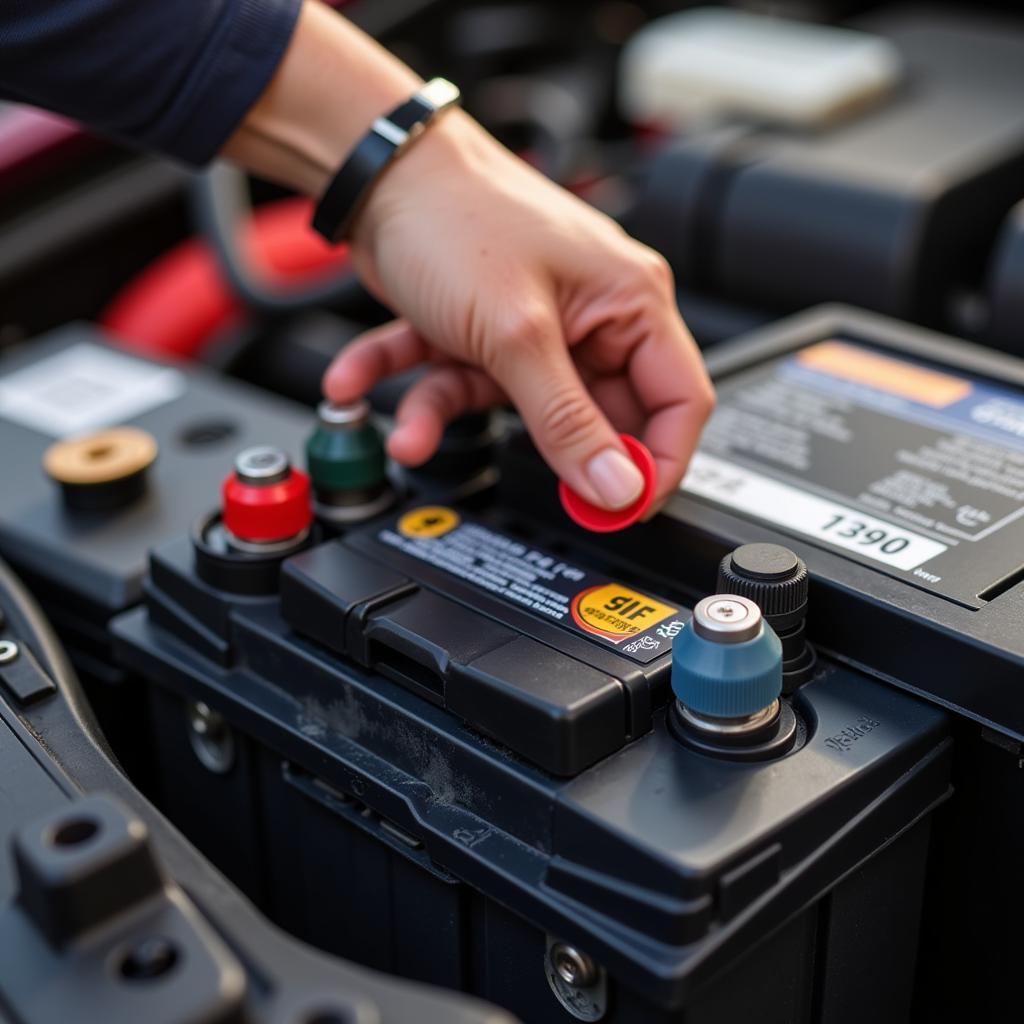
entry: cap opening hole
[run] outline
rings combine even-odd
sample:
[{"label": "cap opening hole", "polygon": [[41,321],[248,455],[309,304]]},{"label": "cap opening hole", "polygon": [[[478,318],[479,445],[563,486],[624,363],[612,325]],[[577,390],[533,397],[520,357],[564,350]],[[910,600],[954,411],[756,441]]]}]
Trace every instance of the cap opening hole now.
[{"label": "cap opening hole", "polygon": [[151,937],[142,941],[125,955],[119,964],[119,972],[122,978],[131,981],[144,981],[156,979],[171,971],[179,960],[179,954],[175,944],[161,937]]},{"label": "cap opening hole", "polygon": [[89,819],[77,819],[65,823],[56,829],[52,836],[53,845],[61,847],[70,847],[79,845],[89,840],[98,833],[99,827],[97,823]]},{"label": "cap opening hole", "polygon": [[237,428],[235,424],[228,420],[207,420],[194,423],[184,429],[179,436],[181,443],[186,446],[197,447],[214,444],[225,440],[235,435]]},{"label": "cap opening hole", "polygon": [[114,450],[112,445],[107,444],[105,445],[99,445],[89,448],[86,452],[86,457],[91,461],[99,461],[108,458],[113,454]]},{"label": "cap opening hole", "polygon": [[350,1016],[341,1012],[329,1009],[317,1010],[302,1018],[301,1024],[353,1024]]}]

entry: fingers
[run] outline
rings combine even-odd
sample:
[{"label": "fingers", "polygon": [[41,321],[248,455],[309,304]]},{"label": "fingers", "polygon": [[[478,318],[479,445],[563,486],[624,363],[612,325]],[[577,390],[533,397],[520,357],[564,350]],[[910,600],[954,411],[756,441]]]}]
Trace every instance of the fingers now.
[{"label": "fingers", "polygon": [[569,353],[554,314],[530,312],[520,307],[517,321],[506,330],[495,349],[492,372],[518,409],[538,449],[560,478],[587,500],[607,509],[625,508],[639,497],[645,483],[639,470],[627,456],[617,434],[584,386]]},{"label": "fingers", "polygon": [[469,366],[449,365],[430,371],[413,385],[402,398],[396,413],[396,426],[388,441],[389,454],[404,465],[415,466],[422,464],[437,451],[446,424],[466,413],[485,410],[506,400],[499,386],[481,370]]},{"label": "fingers", "polygon": [[[714,403],[713,391],[700,354],[682,320],[676,304],[674,282],[666,262],[653,251],[632,244],[626,267],[618,270],[619,289],[610,285],[593,300],[588,311],[573,327],[581,340],[576,355],[595,379],[591,389],[613,421],[641,438],[654,456],[658,472],[652,506],[656,511],[679,485]],[[599,270],[591,266],[588,273],[596,274]]]},{"label": "fingers", "polygon": [[588,389],[617,432],[624,432],[640,438],[648,418],[647,412],[639,401],[626,375],[588,377],[587,373],[581,373]]},{"label": "fingers", "polygon": [[[403,397],[396,412],[396,425],[388,441],[388,452],[398,461],[409,466],[421,465],[437,451],[445,425],[464,413],[485,409],[506,399],[501,390],[483,371],[466,366],[452,365],[435,369],[416,382]],[[398,320],[366,333],[348,345],[333,362],[325,375],[324,392],[332,402],[346,403],[359,399],[383,378],[409,370],[434,356],[433,348],[406,321]]]},{"label": "fingers", "polygon": [[354,402],[363,396],[382,378],[410,369],[429,358],[432,354],[429,344],[405,321],[397,320],[365,333],[345,347],[334,360],[326,372],[322,389],[329,400],[343,404]]},{"label": "fingers", "polygon": [[658,316],[655,330],[636,347],[629,362],[629,376],[637,396],[649,416],[641,438],[654,456],[659,471],[653,504],[658,507],[678,488],[688,463],[697,447],[702,429],[714,405],[714,393],[699,351],[675,310],[674,305]]},{"label": "fingers", "polygon": [[[609,419],[620,429],[639,434],[655,458],[658,471],[653,507],[660,507],[679,484],[713,404],[713,392],[701,358],[676,309],[671,283],[650,260],[641,262],[651,279],[638,278],[629,299],[617,309],[605,307],[579,354],[590,348],[593,354],[583,359],[590,390],[585,386],[564,338],[559,314],[545,303],[522,303],[489,328],[495,333],[487,371],[459,363],[438,367],[415,384],[401,402],[388,448],[392,457],[409,466],[419,465],[435,454],[446,424],[464,413],[490,407],[508,397],[516,404],[539,450],[558,475],[586,499],[609,510],[626,507],[643,491],[642,475],[627,456]],[[400,320],[364,334],[341,352],[324,377],[325,394],[334,402],[353,402],[365,394],[380,380],[434,358],[436,351],[409,323]]]}]

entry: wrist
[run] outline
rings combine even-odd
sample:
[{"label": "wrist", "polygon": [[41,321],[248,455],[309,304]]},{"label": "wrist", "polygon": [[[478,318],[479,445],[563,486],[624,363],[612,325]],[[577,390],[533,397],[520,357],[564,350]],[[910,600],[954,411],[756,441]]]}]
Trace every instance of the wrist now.
[{"label": "wrist", "polygon": [[370,129],[361,139],[335,173],[316,206],[312,222],[313,228],[330,242],[350,240],[353,225],[364,204],[384,173],[421,140],[445,113],[459,103],[459,89],[445,79],[435,78],[387,113],[375,119]]},{"label": "wrist", "polygon": [[384,227],[407,209],[420,209],[438,196],[439,191],[457,187],[470,175],[478,173],[486,164],[490,151],[498,145],[470,116],[460,109],[451,109],[443,112],[409,148],[384,169],[371,188],[352,222],[350,240],[355,248],[370,251]]},{"label": "wrist", "polygon": [[252,171],[314,197],[320,196],[335,172],[375,118],[405,100],[423,85],[421,78],[340,15],[321,2],[305,2],[301,10],[295,32],[274,79],[226,145],[222,153]]}]

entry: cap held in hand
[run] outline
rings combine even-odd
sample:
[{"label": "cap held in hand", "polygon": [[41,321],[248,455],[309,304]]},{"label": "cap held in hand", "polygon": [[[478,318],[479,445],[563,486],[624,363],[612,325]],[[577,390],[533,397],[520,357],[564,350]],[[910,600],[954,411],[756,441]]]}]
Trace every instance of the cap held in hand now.
[{"label": "cap held in hand", "polygon": [[657,473],[655,461],[650,451],[639,440],[623,433],[620,438],[629,456],[640,471],[645,484],[638,498],[626,507],[614,510],[606,509],[589,502],[563,482],[559,483],[559,496],[564,509],[571,519],[579,525],[594,532],[604,533],[622,530],[638,522],[650,508],[653,500]]}]

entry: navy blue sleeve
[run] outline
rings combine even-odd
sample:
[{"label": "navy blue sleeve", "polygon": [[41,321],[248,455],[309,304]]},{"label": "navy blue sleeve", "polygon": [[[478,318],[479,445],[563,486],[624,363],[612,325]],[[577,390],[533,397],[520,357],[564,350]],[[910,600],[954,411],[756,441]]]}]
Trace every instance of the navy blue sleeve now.
[{"label": "navy blue sleeve", "polygon": [[0,0],[0,96],[46,108],[83,122],[99,132],[143,148],[157,150],[191,164],[203,164],[213,157],[267,86],[288,45],[301,0]]}]

